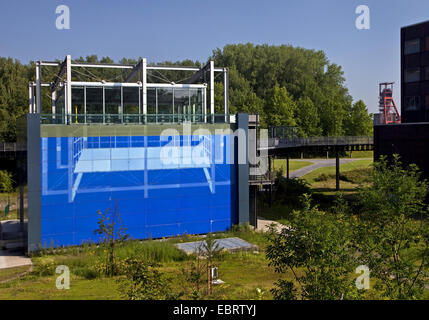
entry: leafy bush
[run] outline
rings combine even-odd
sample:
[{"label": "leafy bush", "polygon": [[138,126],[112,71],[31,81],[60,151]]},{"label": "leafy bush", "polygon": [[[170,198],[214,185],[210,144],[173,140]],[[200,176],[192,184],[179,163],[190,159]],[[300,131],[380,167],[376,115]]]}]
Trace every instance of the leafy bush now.
[{"label": "leafy bush", "polygon": [[159,264],[152,262],[143,261],[139,258],[128,258],[123,260],[126,279],[122,280],[119,289],[125,297],[131,300],[172,300],[177,299],[182,295],[178,293],[174,293],[171,287],[171,280],[158,270]]},{"label": "leafy bush", "polygon": [[312,206],[310,196],[303,195],[303,209],[294,212],[289,228],[283,228],[280,233],[273,229],[268,235],[269,244],[266,251],[266,256],[269,261],[269,265],[274,267],[275,271],[281,274],[292,270],[294,282],[290,281],[280,280],[276,283],[276,287],[271,291],[275,299],[294,299],[299,298],[313,300],[338,299],[350,299],[360,297],[351,275],[356,267],[355,255],[356,251],[350,239],[352,239],[353,221],[349,219],[340,212],[333,214],[320,211],[316,206]]},{"label": "leafy bush", "polygon": [[[313,180],[315,180],[317,182],[327,181],[328,179],[332,178],[332,175],[329,175],[325,173],[323,173],[321,174]],[[335,179],[335,176],[334,177]]]},{"label": "leafy bush", "polygon": [[0,170],[0,192],[9,193],[13,192],[14,190],[13,184],[14,182],[12,178],[12,173],[9,172],[5,170]]},{"label": "leafy bush", "polygon": [[35,267],[32,272],[32,273],[37,275],[40,276],[51,276],[55,274],[55,272],[57,265],[53,260],[48,260],[50,261],[41,261],[35,265]]},{"label": "leafy bush", "polygon": [[289,204],[297,206],[301,203],[299,199],[304,194],[310,194],[311,190],[309,184],[304,180],[299,178],[295,178],[289,179],[283,177],[279,177],[276,182],[277,188],[275,195],[275,201],[279,202],[283,204]]}]

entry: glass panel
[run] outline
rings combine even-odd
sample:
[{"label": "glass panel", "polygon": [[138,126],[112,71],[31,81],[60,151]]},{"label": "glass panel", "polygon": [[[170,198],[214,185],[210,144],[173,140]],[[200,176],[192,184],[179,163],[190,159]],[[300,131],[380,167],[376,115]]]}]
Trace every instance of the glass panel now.
[{"label": "glass panel", "polygon": [[108,114],[120,114],[122,110],[120,109],[122,108],[121,103],[121,88],[119,87],[105,87],[105,113]]},{"label": "glass panel", "polygon": [[123,106],[124,114],[138,114],[139,112],[139,88],[137,87],[123,87]]},{"label": "glass panel", "polygon": [[419,81],[420,79],[420,68],[410,68],[405,70],[405,82],[412,82]]},{"label": "glass panel", "polygon": [[203,107],[203,89],[190,89],[190,106],[191,112],[194,116],[192,121],[202,121]]},{"label": "glass panel", "polygon": [[420,52],[420,39],[412,39],[414,40],[409,40],[404,42],[404,55],[416,53]]},{"label": "glass panel", "polygon": [[58,115],[62,115],[63,117],[65,113],[65,109],[64,90],[64,86],[57,91],[57,97],[55,105],[56,108],[55,113]]},{"label": "glass panel", "polygon": [[189,119],[185,117],[182,117],[182,115],[188,115],[190,114],[189,105],[189,89],[174,89],[174,110],[177,115],[178,115],[177,119]]},{"label": "glass panel", "polygon": [[86,90],[87,110],[87,114],[93,115],[95,114],[102,115],[103,113],[103,88],[101,87],[87,87]]},{"label": "glass panel", "polygon": [[420,97],[418,96],[408,96],[406,97],[405,98],[405,110],[408,111],[412,111],[419,110],[420,108]]},{"label": "glass panel", "polygon": [[[158,102],[158,114],[161,115],[172,115],[173,113],[173,89],[169,88],[158,88],[157,90]],[[157,119],[162,122],[171,122],[171,116],[161,116]]]},{"label": "glass panel", "polygon": [[158,113],[156,111],[156,88],[147,88],[147,115],[148,113],[150,115]]}]

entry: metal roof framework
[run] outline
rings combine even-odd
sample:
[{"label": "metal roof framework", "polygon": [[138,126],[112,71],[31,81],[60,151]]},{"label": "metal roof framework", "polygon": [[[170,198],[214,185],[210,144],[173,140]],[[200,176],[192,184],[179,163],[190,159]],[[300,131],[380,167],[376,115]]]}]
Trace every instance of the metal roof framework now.
[{"label": "metal roof framework", "polygon": [[[50,87],[52,104],[52,113],[55,114],[55,103],[57,99],[57,92],[59,88],[65,87],[64,93],[65,97],[65,109],[66,115],[72,115],[72,85],[77,85],[83,82],[72,82],[72,68],[106,68],[126,70],[130,70],[124,82],[120,84],[125,86],[129,85],[142,86],[142,111],[143,115],[147,115],[147,88],[157,86],[185,87],[194,85],[202,80],[205,80],[205,74],[209,72],[210,103],[210,115],[215,115],[214,92],[215,73],[223,73],[224,94],[223,92],[225,120],[228,116],[229,110],[228,106],[229,94],[229,77],[228,68],[214,67],[214,61],[209,61],[203,68],[184,66],[152,66],[147,64],[147,59],[143,58],[136,65],[98,63],[78,62],[72,61],[71,55],[67,55],[63,62],[47,61],[36,61],[36,82],[29,82],[29,113],[41,113],[42,105],[41,96],[42,87]],[[161,84],[159,83],[148,83],[148,70],[190,71],[195,72],[182,84],[177,84],[173,82]],[[60,69],[58,73],[51,82],[42,82],[42,67],[59,67]],[[135,83],[128,82],[137,75],[141,70],[141,78]],[[98,85],[110,85],[103,81],[101,83],[91,82],[91,84]]]}]

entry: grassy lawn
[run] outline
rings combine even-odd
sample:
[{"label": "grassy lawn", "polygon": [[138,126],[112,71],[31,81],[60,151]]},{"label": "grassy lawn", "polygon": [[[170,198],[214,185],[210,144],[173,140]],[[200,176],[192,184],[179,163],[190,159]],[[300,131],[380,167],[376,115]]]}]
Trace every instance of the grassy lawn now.
[{"label": "grassy lawn", "polygon": [[[313,188],[331,188],[335,189],[335,179],[336,169],[334,165],[330,167],[325,167],[319,168],[303,176],[302,179],[306,180]],[[346,163],[340,165],[340,175],[346,172],[351,171],[366,169],[370,169],[372,165],[373,161],[372,159],[367,159],[365,160],[357,160],[352,162]],[[323,174],[329,177],[326,181],[317,181],[322,174]],[[350,184],[345,184],[344,188],[352,187],[357,185],[352,183]],[[342,184],[339,185],[342,187]]]},{"label": "grassy lawn", "polygon": [[373,159],[373,151],[347,151],[345,156],[349,158],[351,153],[351,158],[369,158]]},{"label": "grassy lawn", "polygon": [[0,282],[10,279],[19,275],[25,272],[30,269],[30,266],[20,266],[22,267],[8,268],[4,269],[0,269]]},{"label": "grassy lawn", "polygon": [[[43,254],[33,257],[34,270],[23,277],[0,285],[0,300],[5,299],[122,299],[121,295],[118,289],[121,276],[108,278],[92,273],[90,267],[96,264],[104,249],[93,245],[87,245],[82,247],[74,247],[55,251],[47,249]],[[219,278],[227,283],[215,287],[209,299],[258,299],[256,289],[259,288],[264,292],[263,299],[272,299],[269,290],[273,287],[273,283],[280,278],[269,265],[264,253],[267,241],[263,234],[246,229],[232,231],[216,234],[217,238],[236,236],[258,245],[260,249],[256,252],[248,252],[226,253],[216,263],[219,267]],[[194,256],[189,256],[178,250],[174,245],[174,243],[200,240],[201,236],[187,236],[168,239],[163,241],[150,240],[144,241],[129,241],[117,249],[118,259],[135,255],[144,260],[151,259],[161,264],[160,271],[164,272],[172,281],[172,287],[178,291],[189,291],[183,275],[183,269],[189,268],[191,262],[196,260]],[[59,265],[67,265],[71,270],[70,290],[56,290],[56,279],[55,268]],[[7,274],[4,270],[0,277],[8,278],[14,274],[22,273],[22,270],[9,270]],[[186,294],[181,298],[190,298]]]},{"label": "grassy lawn", "polygon": [[[303,167],[308,166],[314,164],[312,163],[314,162],[306,161],[289,160],[289,168],[290,172],[297,170]],[[286,159],[275,159],[274,162],[274,169],[277,170],[282,170],[283,175],[286,175],[287,161]]]}]

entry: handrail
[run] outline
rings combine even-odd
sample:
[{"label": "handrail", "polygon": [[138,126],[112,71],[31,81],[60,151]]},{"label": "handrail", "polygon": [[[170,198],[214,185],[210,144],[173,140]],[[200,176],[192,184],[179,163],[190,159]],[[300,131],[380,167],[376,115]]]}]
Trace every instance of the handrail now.
[{"label": "handrail", "polygon": [[269,138],[268,141],[263,141],[262,143],[259,139],[260,146],[267,146],[268,148],[281,147],[290,147],[313,146],[324,146],[347,145],[373,145],[373,136],[335,136],[333,137],[306,137],[308,138],[297,137],[282,139],[277,137],[273,138]]},{"label": "handrail", "polygon": [[173,123],[181,123],[185,122],[198,123],[230,123],[235,121],[234,115],[216,114],[145,114],[71,114],[66,116],[62,114],[41,114],[41,123],[44,124],[150,124]]}]

